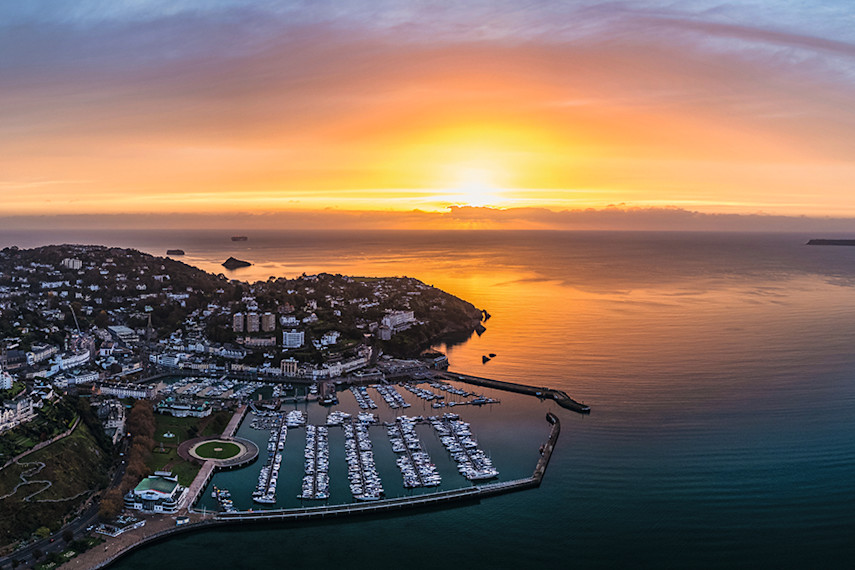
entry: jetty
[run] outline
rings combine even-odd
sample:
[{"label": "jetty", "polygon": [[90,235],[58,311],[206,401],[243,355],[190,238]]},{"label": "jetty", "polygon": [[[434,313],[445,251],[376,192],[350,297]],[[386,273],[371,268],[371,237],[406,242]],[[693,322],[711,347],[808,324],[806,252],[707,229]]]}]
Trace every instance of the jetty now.
[{"label": "jetty", "polygon": [[446,381],[460,381],[465,383],[534,396],[543,399],[552,399],[561,407],[582,414],[590,414],[590,406],[576,401],[563,391],[542,387],[537,387],[485,378],[449,371],[434,372],[434,377]]}]

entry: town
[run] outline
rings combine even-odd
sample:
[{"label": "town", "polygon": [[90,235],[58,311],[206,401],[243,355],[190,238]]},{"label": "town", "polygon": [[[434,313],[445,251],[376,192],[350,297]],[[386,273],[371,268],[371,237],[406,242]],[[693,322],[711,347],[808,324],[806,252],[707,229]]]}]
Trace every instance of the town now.
[{"label": "town", "polygon": [[[285,393],[324,404],[336,403],[336,390],[344,384],[378,384],[447,367],[445,355],[430,349],[437,341],[483,332],[484,313],[469,303],[410,277],[364,278],[325,274],[270,279],[252,284],[213,275],[167,257],[157,257],[134,250],[80,245],[60,245],[31,249],[5,248],[0,253],[0,499],[4,514],[0,529],[0,545],[7,554],[22,548],[34,558],[42,552],[31,543],[50,537],[65,523],[119,513],[124,505],[134,508],[128,492],[146,485],[183,490],[199,470],[175,474],[151,469],[154,427],[173,420],[149,418],[153,411],[160,418],[196,418],[204,421],[191,427],[219,435],[236,410],[247,405],[262,386],[273,386],[273,396]],[[42,459],[42,448],[76,444],[75,458],[65,465],[52,464],[59,456]],[[53,470],[66,470],[63,486],[47,475]],[[180,467],[181,461],[173,454],[166,465]]]}]

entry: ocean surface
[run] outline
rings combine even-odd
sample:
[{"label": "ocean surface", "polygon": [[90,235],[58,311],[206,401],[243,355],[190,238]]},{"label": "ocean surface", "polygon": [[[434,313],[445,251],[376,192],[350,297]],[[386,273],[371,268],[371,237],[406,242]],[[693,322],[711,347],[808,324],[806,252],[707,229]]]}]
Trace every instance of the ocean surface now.
[{"label": "ocean surface", "polygon": [[[95,243],[131,247],[163,256],[167,248],[185,249],[184,262],[247,281],[325,272],[368,276],[411,275],[463,298],[492,313],[485,334],[446,348],[452,370],[561,389],[593,409],[586,417],[531,398],[501,396],[501,405],[472,411],[473,431],[507,478],[528,474],[536,461],[536,446],[546,435],[545,411],[559,413],[563,432],[541,488],[443,510],[304,525],[270,525],[190,534],[141,550],[115,565],[121,569],[198,568],[403,568],[656,567],[852,567],[855,560],[855,248],[805,246],[810,235],[672,233],[450,232],[257,232],[249,230],[166,232],[62,232],[35,234],[0,230],[0,246],[28,247],[49,243]],[[231,255],[254,263],[250,268],[227,273],[219,264]],[[234,233],[247,234],[247,242],[231,242]],[[498,356],[482,365],[481,356],[490,352]]]}]

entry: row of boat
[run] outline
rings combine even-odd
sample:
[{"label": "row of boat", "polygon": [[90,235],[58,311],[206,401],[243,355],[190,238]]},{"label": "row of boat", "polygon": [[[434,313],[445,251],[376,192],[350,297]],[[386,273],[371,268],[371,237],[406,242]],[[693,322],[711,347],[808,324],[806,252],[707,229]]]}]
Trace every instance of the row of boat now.
[{"label": "row of boat", "polygon": [[403,387],[412,393],[420,398],[430,402],[436,400],[440,400],[445,397],[429,390],[424,389],[409,383],[404,383]]},{"label": "row of boat", "polygon": [[445,383],[436,381],[432,381],[428,383],[432,387],[441,391],[465,397],[467,397],[472,394],[469,392],[456,387],[450,384]]},{"label": "row of boat", "polygon": [[494,467],[490,459],[478,446],[470,431],[470,424],[462,420],[455,414],[445,414],[442,418],[430,417],[430,422],[443,444],[457,464],[459,473],[471,481],[491,479],[497,477],[499,473]]},{"label": "row of boat", "polygon": [[396,387],[389,385],[375,384],[371,386],[378,391],[391,409],[405,408],[409,408],[410,404],[406,402],[399,392],[394,388]]},{"label": "row of boat", "polygon": [[366,387],[362,386],[351,386],[350,390],[353,394],[359,407],[364,410],[371,409],[377,409],[377,405],[369,395]]},{"label": "row of boat", "polygon": [[366,424],[362,422],[350,422],[344,424],[346,458],[348,463],[348,473],[351,493],[356,500],[365,501],[373,501],[381,499],[385,495],[380,477],[375,464],[372,445]]},{"label": "row of boat", "polygon": [[287,425],[282,425],[281,421],[271,428],[267,447],[268,455],[268,459],[265,465],[261,469],[259,474],[257,486],[253,494],[253,501],[262,504],[274,504],[276,500],[275,496],[279,472],[283,459],[284,446],[287,436]]},{"label": "row of boat", "polygon": [[441,478],[427,453],[423,450],[415,428],[417,419],[406,416],[399,416],[394,424],[387,426],[387,431],[394,451],[399,454],[396,463],[402,474],[404,487],[409,488],[438,486],[441,482]]},{"label": "row of boat", "polygon": [[214,485],[212,495],[217,501],[221,511],[226,512],[237,512],[237,510],[234,506],[229,489],[221,489]]},{"label": "row of boat", "polygon": [[302,491],[298,498],[303,499],[314,499],[321,500],[329,498],[329,478],[328,474],[329,462],[328,428],[323,426],[306,425],[306,445],[304,453],[305,462],[304,467],[305,474],[303,480]]}]

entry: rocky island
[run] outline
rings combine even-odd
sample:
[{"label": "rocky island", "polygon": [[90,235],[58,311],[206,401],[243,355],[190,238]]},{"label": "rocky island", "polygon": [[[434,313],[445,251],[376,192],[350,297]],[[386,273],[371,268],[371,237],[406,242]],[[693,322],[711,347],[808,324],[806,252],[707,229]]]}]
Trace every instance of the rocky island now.
[{"label": "rocky island", "polygon": [[233,257],[230,257],[222,264],[226,269],[231,270],[250,266],[253,265],[249,262],[237,259]]}]

